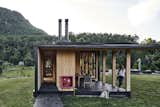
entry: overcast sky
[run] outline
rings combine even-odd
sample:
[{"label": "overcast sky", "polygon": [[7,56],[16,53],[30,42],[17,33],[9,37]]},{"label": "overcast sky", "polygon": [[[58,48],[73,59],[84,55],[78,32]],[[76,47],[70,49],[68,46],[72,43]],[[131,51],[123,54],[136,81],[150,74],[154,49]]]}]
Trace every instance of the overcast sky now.
[{"label": "overcast sky", "polygon": [[[97,33],[101,32],[126,34],[130,34],[134,35],[135,34],[139,35],[140,39],[142,40],[149,37],[152,37],[153,39],[160,40],[160,4],[160,0],[0,0],[0,6],[3,7],[18,11],[35,26],[44,30],[49,34],[53,35],[57,35],[58,31],[58,19],[61,18],[63,19],[68,18],[69,20],[69,31],[71,31],[75,33],[84,32],[97,32]],[[64,30],[64,25],[63,27],[63,32]]]}]

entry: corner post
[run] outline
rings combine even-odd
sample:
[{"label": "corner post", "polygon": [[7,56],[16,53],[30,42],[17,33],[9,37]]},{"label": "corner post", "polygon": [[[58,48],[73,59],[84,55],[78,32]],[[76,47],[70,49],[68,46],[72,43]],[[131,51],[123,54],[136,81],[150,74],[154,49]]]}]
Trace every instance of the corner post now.
[{"label": "corner post", "polygon": [[35,66],[34,79],[34,87],[33,96],[36,97],[37,97],[38,91],[38,82],[37,84],[38,80],[38,61],[37,63],[38,59],[38,47],[35,47],[34,50],[34,54],[35,52],[34,56],[35,62]]}]

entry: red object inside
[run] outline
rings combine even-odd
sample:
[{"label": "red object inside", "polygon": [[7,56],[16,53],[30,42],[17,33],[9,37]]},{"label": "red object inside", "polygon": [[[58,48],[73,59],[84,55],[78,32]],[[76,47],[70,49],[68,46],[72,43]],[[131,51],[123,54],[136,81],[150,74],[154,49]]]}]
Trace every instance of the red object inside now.
[{"label": "red object inside", "polygon": [[71,76],[62,76],[61,79],[61,87],[64,88],[71,88],[73,85],[73,77]]}]

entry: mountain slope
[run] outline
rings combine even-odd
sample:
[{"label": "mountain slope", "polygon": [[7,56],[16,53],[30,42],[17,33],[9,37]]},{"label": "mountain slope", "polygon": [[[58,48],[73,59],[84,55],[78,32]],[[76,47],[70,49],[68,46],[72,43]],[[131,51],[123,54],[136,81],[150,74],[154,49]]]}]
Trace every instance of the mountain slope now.
[{"label": "mountain slope", "polygon": [[0,35],[46,35],[46,33],[42,30],[35,27],[26,19],[25,19],[23,15],[16,11],[14,11],[4,8],[0,7]]}]

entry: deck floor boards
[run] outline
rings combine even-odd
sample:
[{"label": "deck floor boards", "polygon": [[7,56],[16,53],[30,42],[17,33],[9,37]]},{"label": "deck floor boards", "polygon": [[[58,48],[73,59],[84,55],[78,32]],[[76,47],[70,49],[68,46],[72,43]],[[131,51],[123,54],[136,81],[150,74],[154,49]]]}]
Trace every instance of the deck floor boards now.
[{"label": "deck floor boards", "polygon": [[125,92],[125,89],[123,88],[119,88],[117,87],[113,88],[111,84],[106,84],[108,83],[103,84],[103,83],[99,81],[97,82],[92,82],[90,86],[85,87],[87,88],[81,87],[76,89],[82,91],[104,91],[115,92],[120,91],[121,92]]},{"label": "deck floor boards", "polygon": [[89,85],[84,88],[85,87],[80,87],[76,89],[76,95],[100,95],[103,91],[107,91],[111,93],[123,93],[127,91],[123,88],[114,87],[114,89],[111,84],[107,84],[107,83],[104,84],[100,81],[96,82],[93,82]]}]

